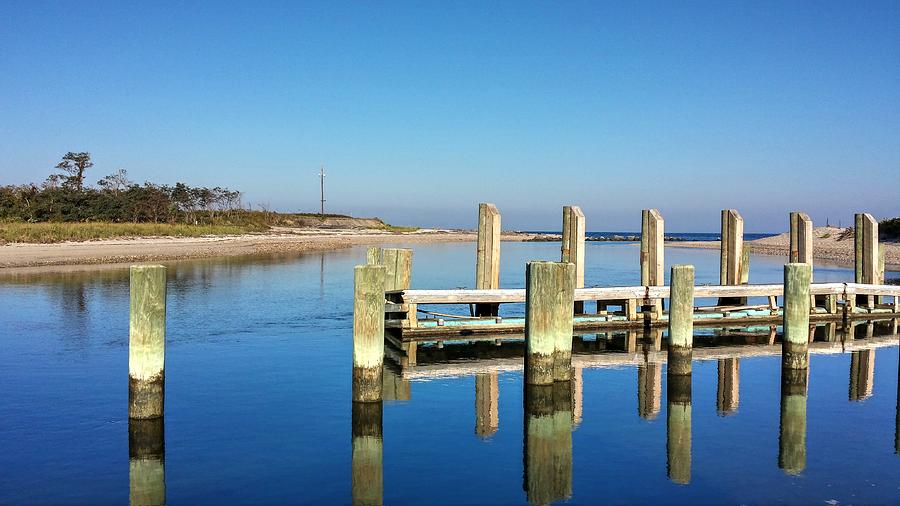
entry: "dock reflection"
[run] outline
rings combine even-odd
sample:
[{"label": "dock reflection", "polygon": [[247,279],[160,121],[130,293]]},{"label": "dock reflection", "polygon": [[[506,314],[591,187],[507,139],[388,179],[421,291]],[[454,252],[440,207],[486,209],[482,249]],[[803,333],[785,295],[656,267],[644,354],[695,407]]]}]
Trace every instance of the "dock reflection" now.
[{"label": "dock reflection", "polygon": [[475,433],[482,438],[487,438],[496,433],[499,427],[499,392],[498,373],[496,372],[476,374],[475,381],[475,410],[476,414]]},{"label": "dock reflection", "polygon": [[138,419],[129,419],[129,503],[133,506],[157,506],[166,504],[164,423],[164,418],[142,420]]},{"label": "dock reflection", "polygon": [[529,503],[536,505],[544,505],[569,498],[572,493],[572,430],[573,426],[572,405],[572,388],[570,382],[557,382],[552,385],[525,385],[524,402],[524,487]]}]

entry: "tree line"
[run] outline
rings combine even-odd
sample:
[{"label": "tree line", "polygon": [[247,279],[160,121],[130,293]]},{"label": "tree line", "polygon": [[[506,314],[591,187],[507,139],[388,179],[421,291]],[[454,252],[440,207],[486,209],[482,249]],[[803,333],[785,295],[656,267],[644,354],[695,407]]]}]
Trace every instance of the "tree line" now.
[{"label": "tree line", "polygon": [[58,172],[53,173],[41,184],[8,185],[0,187],[0,220],[16,220],[32,222],[54,221],[59,222],[94,221],[172,223],[207,223],[223,219],[229,220],[244,212],[240,192],[220,187],[192,187],[180,182],[173,185],[161,185],[148,182],[138,184],[129,180],[126,169],[122,169],[97,181],[96,187],[86,184],[86,172],[94,166],[88,152],[68,152],[55,167]]}]

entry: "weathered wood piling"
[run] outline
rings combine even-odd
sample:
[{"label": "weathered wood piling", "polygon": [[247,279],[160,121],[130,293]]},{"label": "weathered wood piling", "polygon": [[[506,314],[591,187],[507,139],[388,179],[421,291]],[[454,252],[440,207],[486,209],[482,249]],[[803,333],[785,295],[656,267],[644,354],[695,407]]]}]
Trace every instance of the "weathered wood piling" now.
[{"label": "weathered wood piling", "polygon": [[475,410],[476,414],[475,433],[482,438],[487,438],[496,433],[499,427],[499,388],[498,373],[496,371],[489,373],[475,374]]},{"label": "weathered wood piling", "polygon": [[383,428],[382,424],[383,406],[381,402],[353,402],[351,420],[352,427],[351,480],[351,497],[353,506],[379,506],[383,504]]},{"label": "weathered wood piling", "polygon": [[146,419],[129,418],[128,428],[129,434],[129,501],[131,506],[157,506],[166,504],[165,467],[164,417]]},{"label": "weathered wood piling", "polygon": [[526,383],[537,385],[548,385],[555,381],[568,381],[571,376],[571,344],[573,333],[573,322],[575,266],[570,263],[537,261],[526,263],[526,274],[525,338],[526,342],[525,373]]},{"label": "weathered wood piling", "polygon": [[[856,213],[855,218],[854,243],[855,259],[855,278],[857,283],[868,284],[882,284],[883,280],[879,275],[880,259],[878,236],[878,222],[870,213]],[[862,295],[857,298],[857,304],[871,309],[880,303],[880,297],[876,295]]]},{"label": "weathered wood piling", "polygon": [[[477,239],[476,272],[475,289],[499,289],[501,228],[501,217],[496,205],[489,203],[481,203],[479,207]],[[475,304],[475,316],[497,316],[499,306],[495,304]]]},{"label": "weathered wood piling", "polygon": [[676,265],[671,268],[670,284],[669,337],[669,357],[668,370],[670,374],[687,375],[691,373],[691,361],[693,341],[694,267],[690,265]]},{"label": "weathered wood piling", "polygon": [[[644,209],[642,215],[640,262],[641,274],[641,285],[648,286],[664,286],[664,220],[657,209]],[[652,299],[650,310],[647,314],[653,319],[658,319],[662,316],[663,304],[661,299]]]},{"label": "weathered wood piling", "polygon": [[[585,268],[585,235],[586,231],[585,216],[579,206],[564,206],[563,213],[561,251],[561,262],[575,264],[575,288],[584,288]],[[574,312],[578,314],[584,314],[584,301],[575,301]]]},{"label": "weathered wood piling", "polygon": [[808,353],[810,310],[810,289],[811,265],[803,263],[790,263],[784,266],[784,297],[782,359],[783,367],[791,369],[806,369],[808,365]]},{"label": "weathered wood piling", "polygon": [[352,398],[354,402],[380,402],[382,398],[383,383],[384,331],[385,298],[384,293],[386,267],[379,265],[355,266],[354,273],[353,353]]},{"label": "weathered wood piling", "polygon": [[789,263],[805,263],[813,266],[813,225],[812,221],[806,213],[800,212],[790,212],[790,246]]},{"label": "weathered wood piling", "polygon": [[128,411],[130,419],[149,419],[162,417],[164,413],[166,311],[166,267],[159,265],[144,265],[130,267],[130,313],[129,336],[129,400]]},{"label": "weathered wood piling", "polygon": [[796,475],[803,471],[806,465],[806,430],[807,408],[807,390],[808,372],[804,369],[794,369],[783,365],[782,370],[778,467],[787,474]]},{"label": "weathered wood piling", "polygon": [[[743,238],[744,222],[742,217],[736,209],[721,210],[720,270],[720,285],[737,285],[742,283],[744,254]],[[720,297],[718,305],[746,305],[746,297]],[[749,255],[746,260],[749,264]]]}]

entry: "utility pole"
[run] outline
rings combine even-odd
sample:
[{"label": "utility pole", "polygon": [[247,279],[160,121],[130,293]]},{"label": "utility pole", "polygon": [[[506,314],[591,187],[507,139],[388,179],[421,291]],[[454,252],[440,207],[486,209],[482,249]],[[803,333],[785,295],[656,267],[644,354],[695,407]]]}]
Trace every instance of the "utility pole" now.
[{"label": "utility pole", "polygon": [[320,205],[320,214],[324,216],[324,206],[325,202],[324,193],[324,184],[325,174],[324,165],[322,165],[320,169],[319,178],[320,176],[320,198],[321,196]]}]

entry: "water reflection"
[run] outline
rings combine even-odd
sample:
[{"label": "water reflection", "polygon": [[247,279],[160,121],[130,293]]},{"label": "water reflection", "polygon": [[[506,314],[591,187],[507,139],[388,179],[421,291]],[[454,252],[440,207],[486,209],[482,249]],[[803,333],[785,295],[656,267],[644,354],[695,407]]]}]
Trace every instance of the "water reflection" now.
[{"label": "water reflection", "polygon": [[778,465],[784,472],[790,475],[796,475],[802,472],[806,466],[806,437],[808,369],[794,369],[782,368],[781,385],[780,423]]},{"label": "water reflection", "polygon": [[524,406],[524,489],[531,504],[544,505],[570,497],[572,493],[572,430],[573,426],[571,386],[569,382],[557,382],[552,385],[525,385]]},{"label": "water reflection", "polygon": [[854,401],[860,401],[869,398],[873,392],[874,364],[875,355],[873,349],[852,351],[851,358],[850,376],[849,385],[849,400]]},{"label": "water reflection", "polygon": [[499,412],[498,408],[499,396],[498,372],[494,371],[493,372],[476,374],[475,381],[475,410],[476,414],[475,433],[482,438],[488,438],[498,431],[499,423]]},{"label": "water reflection", "polygon": [[733,414],[737,411],[739,403],[739,389],[740,381],[739,377],[740,367],[740,360],[737,358],[718,359],[717,413],[721,416],[725,416]]},{"label": "water reflection", "polygon": [[352,444],[351,467],[351,486],[352,504],[360,506],[380,506],[383,502],[383,443],[382,420],[383,406],[381,402],[353,402],[352,407]]},{"label": "water reflection", "polygon": [[679,484],[688,484],[691,480],[691,441],[692,393],[692,373],[691,362],[692,358],[690,349],[676,348],[670,347],[668,354],[667,381],[667,474],[670,480]]},{"label": "water reflection", "polygon": [[659,415],[661,403],[661,381],[662,365],[659,363],[647,363],[637,365],[638,385],[638,414],[642,419],[651,420],[655,419]]},{"label": "water reflection", "polygon": [[143,420],[129,419],[129,501],[132,506],[154,506],[166,504],[165,469],[164,419],[160,418]]}]

